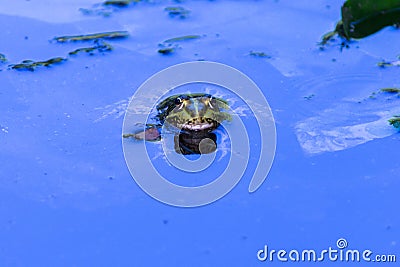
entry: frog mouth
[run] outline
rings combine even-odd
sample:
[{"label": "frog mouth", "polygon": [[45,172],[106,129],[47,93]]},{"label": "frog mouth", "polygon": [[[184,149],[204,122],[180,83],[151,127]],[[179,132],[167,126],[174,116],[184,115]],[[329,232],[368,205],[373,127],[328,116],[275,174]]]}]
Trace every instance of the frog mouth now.
[{"label": "frog mouth", "polygon": [[218,125],[218,123],[214,120],[210,118],[194,118],[190,120],[181,125],[178,125],[178,127],[184,130],[193,131],[202,131],[206,130],[215,129]]}]

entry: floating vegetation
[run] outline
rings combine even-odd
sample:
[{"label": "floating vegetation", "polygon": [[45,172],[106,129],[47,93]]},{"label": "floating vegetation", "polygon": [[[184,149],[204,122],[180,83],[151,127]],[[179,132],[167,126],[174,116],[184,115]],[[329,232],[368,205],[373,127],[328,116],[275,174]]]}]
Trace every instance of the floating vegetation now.
[{"label": "floating vegetation", "polygon": [[377,66],[384,68],[384,67],[399,66],[400,66],[400,60],[396,60],[398,61],[382,61],[377,63]]},{"label": "floating vegetation", "polygon": [[25,60],[18,64],[13,64],[8,66],[12,69],[19,70],[25,70],[34,71],[36,67],[42,66],[46,67],[50,67],[52,65],[61,63],[67,60],[66,58],[58,57],[43,61],[41,61]]},{"label": "floating vegetation", "polygon": [[347,42],[345,41],[342,42],[341,48],[342,48],[348,44],[346,44],[349,40],[344,37],[343,24],[343,23],[344,22],[340,21],[336,24],[335,30],[327,33],[322,36],[322,39],[319,45],[323,46],[327,44],[329,41],[333,41],[335,36],[337,35],[343,39],[347,40]]},{"label": "floating vegetation", "polygon": [[370,96],[367,98],[372,99],[377,99],[377,93],[376,92],[372,92]]},{"label": "floating vegetation", "polygon": [[381,91],[382,92],[396,94],[394,93],[400,94],[400,88],[382,88]]},{"label": "floating vegetation", "polygon": [[158,53],[165,55],[171,54],[175,52],[176,47],[172,46],[168,47],[160,48],[158,51]]},{"label": "floating vegetation", "polygon": [[96,52],[105,52],[112,51],[113,47],[109,44],[103,41],[103,39],[112,39],[125,38],[129,36],[129,33],[126,31],[114,31],[112,32],[108,32],[92,34],[83,35],[67,36],[57,37],[53,38],[58,42],[66,42],[85,41],[94,40],[95,46],[89,47],[79,48],[73,51],[69,52],[69,55],[76,55],[80,53],[87,53],[92,56]]},{"label": "floating vegetation", "polygon": [[135,0],[108,0],[104,2],[103,1],[103,5],[108,5],[120,7],[124,7],[127,6],[133,2],[139,2],[138,0],[134,1]]},{"label": "floating vegetation", "polygon": [[85,41],[103,39],[117,39],[126,38],[129,36],[129,32],[125,31],[115,31],[111,32],[107,32],[91,34],[83,35],[67,36],[55,37],[54,40],[61,43],[68,42]]},{"label": "floating vegetation", "polygon": [[115,11],[119,9],[124,8],[134,3],[142,2],[144,0],[107,0],[103,2],[95,4],[90,8],[80,8],[79,10],[85,15],[100,15],[105,17],[109,17]]},{"label": "floating vegetation", "polygon": [[103,6],[95,6],[97,7],[89,8],[80,8],[79,11],[83,13],[81,14],[88,15],[93,15],[107,17],[111,16],[112,12],[113,11],[108,8],[104,8]]},{"label": "floating vegetation", "polygon": [[327,44],[329,40],[330,41],[334,39],[333,38],[337,35],[336,29],[335,31],[332,31],[327,33],[323,35],[321,39],[322,39],[320,43],[319,41],[319,45],[321,45],[322,46]]},{"label": "floating vegetation", "polygon": [[7,62],[7,60],[5,56],[5,55],[0,53],[0,63],[2,63]]},{"label": "floating vegetation", "polygon": [[392,116],[394,117],[388,120],[389,124],[396,128],[397,129],[399,129],[400,131],[400,115],[394,115],[396,116]]},{"label": "floating vegetation", "polygon": [[185,41],[198,39],[202,37],[203,36],[197,35],[187,35],[185,36],[177,37],[165,40],[160,45],[159,43],[160,50],[159,48],[158,53],[160,53],[164,55],[167,55],[173,53],[179,47],[176,43]]},{"label": "floating vegetation", "polygon": [[166,7],[164,10],[168,13],[170,17],[178,17],[182,19],[187,18],[190,13],[190,11],[182,7],[178,6],[176,7]]},{"label": "floating vegetation", "polygon": [[165,40],[163,43],[171,43],[185,41],[189,40],[198,39],[202,37],[203,36],[197,35],[187,35],[185,36],[177,37]]},{"label": "floating vegetation", "polygon": [[[126,31],[114,31],[112,32],[107,32],[91,34],[55,37],[54,40],[61,43],[69,42],[84,41],[94,40],[95,46],[89,47],[79,48],[72,51],[68,53],[69,56],[76,55],[80,53],[87,53],[92,56],[96,52],[105,52],[112,51],[113,47],[109,44],[103,41],[103,39],[112,39],[125,38],[129,36],[129,33]],[[67,60],[67,58],[60,57],[56,57],[45,61],[41,61],[25,60],[18,64],[13,64],[9,65],[9,68],[17,70],[25,70],[34,71],[38,67],[42,66],[47,67],[52,66],[50,65],[61,63]],[[5,55],[0,54],[0,63],[6,61]]]},{"label": "floating vegetation", "polygon": [[310,100],[314,98],[315,96],[315,94],[311,94],[307,96],[304,96],[305,101],[306,100]]},{"label": "floating vegetation", "polygon": [[89,53],[87,54],[92,55],[96,52],[105,52],[112,51],[113,49],[113,48],[110,44],[103,42],[97,42],[96,46],[83,48],[79,48],[73,51],[69,52],[69,55],[76,55],[80,53]]},{"label": "floating vegetation", "polygon": [[400,24],[400,0],[382,0],[378,1],[364,0],[347,0],[342,6],[341,10],[342,18],[336,25],[335,30],[324,35],[320,44],[324,45],[335,36],[338,35],[344,39],[349,40],[353,38],[358,39],[366,37],[377,32],[383,28],[389,26],[394,26]]},{"label": "floating vegetation", "polygon": [[394,97],[397,97],[395,96],[400,97],[400,88],[390,87],[386,87],[388,88],[383,88],[379,90],[375,91],[372,92],[368,97],[363,99],[362,101],[358,101],[358,103],[362,103],[364,101],[370,100],[374,100],[378,99],[383,96],[384,96],[388,97],[385,99],[390,100],[392,100],[394,95]]},{"label": "floating vegetation", "polygon": [[270,58],[272,57],[264,52],[255,51],[251,51],[250,50],[249,55],[256,57],[265,58]]}]

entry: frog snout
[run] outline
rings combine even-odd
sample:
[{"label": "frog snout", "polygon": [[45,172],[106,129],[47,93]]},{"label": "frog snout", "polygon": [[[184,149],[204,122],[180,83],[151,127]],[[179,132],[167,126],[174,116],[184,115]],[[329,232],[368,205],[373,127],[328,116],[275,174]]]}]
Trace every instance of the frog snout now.
[{"label": "frog snout", "polygon": [[190,106],[190,111],[193,115],[193,117],[202,117],[207,107],[206,106],[204,103],[200,102],[201,103],[194,103],[194,104]]}]

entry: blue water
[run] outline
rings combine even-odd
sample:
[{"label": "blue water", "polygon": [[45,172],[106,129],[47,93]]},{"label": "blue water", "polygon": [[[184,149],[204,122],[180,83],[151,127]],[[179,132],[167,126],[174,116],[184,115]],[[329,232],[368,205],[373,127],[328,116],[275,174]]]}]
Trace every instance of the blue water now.
[{"label": "blue water", "polygon": [[[9,61],[0,65],[0,266],[280,266],[280,262],[259,262],[256,252],[267,245],[272,249],[310,249],[321,250],[336,246],[338,238],[346,238],[350,249],[369,249],[378,254],[399,254],[400,218],[397,208],[400,187],[399,134],[385,122],[393,115],[400,114],[398,97],[380,93],[379,88],[400,86],[399,68],[378,68],[375,64],[383,59],[395,60],[398,53],[398,31],[390,28],[352,44],[341,52],[338,41],[321,52],[317,44],[323,34],[331,30],[340,16],[341,1],[269,1],[200,1],[139,3],[130,7],[113,10],[110,17],[83,15],[78,8],[91,8],[97,1],[17,1],[0,5],[0,51]],[[121,142],[123,116],[129,99],[140,85],[153,74],[171,65],[194,60],[206,60],[224,63],[240,70],[256,82],[266,96],[275,118],[277,130],[277,149],[274,163],[266,181],[254,194],[247,193],[251,176],[248,172],[235,188],[223,198],[207,206],[188,209],[172,207],[158,202],[144,193],[131,177],[124,160]],[[48,41],[57,36],[82,34],[126,29],[131,35],[127,39],[109,41],[115,50],[90,56],[82,54],[68,58],[67,62],[47,68],[39,67],[35,72],[10,70],[7,66],[26,59],[43,60],[59,56],[66,57],[69,51],[88,45],[81,43],[60,44]],[[203,38],[180,43],[176,53],[166,56],[157,53],[159,43],[170,38],[196,33]],[[191,10],[190,17],[183,19],[169,17],[164,7],[179,5]],[[250,51],[263,51],[271,57],[261,58],[249,55]],[[325,261],[323,266],[337,266],[343,263]],[[309,263],[288,263],[294,266],[309,266]]]}]

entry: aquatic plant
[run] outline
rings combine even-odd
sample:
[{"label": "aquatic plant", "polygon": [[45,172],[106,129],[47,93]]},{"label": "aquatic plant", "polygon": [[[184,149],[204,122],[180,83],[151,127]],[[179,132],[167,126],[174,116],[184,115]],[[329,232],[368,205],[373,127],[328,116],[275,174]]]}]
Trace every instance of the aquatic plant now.
[{"label": "aquatic plant", "polygon": [[158,52],[159,53],[165,55],[171,54],[175,52],[176,47],[170,46],[172,47],[164,47],[159,49]]},{"label": "aquatic plant", "polygon": [[199,35],[186,35],[184,36],[176,37],[165,40],[161,43],[159,45],[158,53],[160,53],[164,55],[167,55],[173,53],[179,46],[177,43],[190,40],[193,40],[198,39],[203,37]]},{"label": "aquatic plant", "polygon": [[19,70],[26,70],[33,71],[38,67],[40,66],[49,67],[52,65],[61,63],[67,60],[68,59],[60,57],[56,57],[45,61],[41,61],[25,60],[18,64],[12,64],[8,66],[12,69]]},{"label": "aquatic plant", "polygon": [[183,18],[181,19],[187,18],[190,13],[190,11],[182,7],[178,6],[177,7],[171,6],[172,7],[167,7],[163,10],[167,11],[170,17],[176,17]]},{"label": "aquatic plant", "polygon": [[113,49],[113,47],[109,44],[105,42],[97,42],[97,44],[95,46],[91,47],[79,48],[73,51],[69,52],[69,55],[76,55],[80,53],[87,53],[91,55],[93,55],[95,51],[99,52],[103,52],[112,51]]},{"label": "aquatic plant", "polygon": [[100,15],[104,17],[109,17],[115,11],[124,8],[126,8],[133,3],[145,2],[143,1],[145,0],[106,0],[106,1],[92,5],[92,7],[88,8],[80,8],[79,10],[85,15]]},{"label": "aquatic plant", "polygon": [[249,53],[249,55],[256,57],[266,58],[270,58],[272,57],[264,52],[256,51],[252,51],[252,49]]},{"label": "aquatic plant", "polygon": [[390,93],[395,93],[399,94],[400,92],[400,88],[383,88],[382,87],[381,92]]},{"label": "aquatic plant", "polygon": [[390,61],[386,61],[384,60],[379,62],[378,61],[377,66],[378,66],[382,68],[387,67],[396,66],[400,66],[400,60]]},{"label": "aquatic plant", "polygon": [[182,36],[169,39],[166,40],[162,43],[171,43],[185,41],[189,40],[198,39],[202,37],[199,35],[184,35],[186,36]]},{"label": "aquatic plant", "polygon": [[0,63],[8,62],[7,61],[6,56],[5,55],[0,53]]},{"label": "aquatic plant", "polygon": [[93,15],[107,17],[111,16],[112,12],[110,9],[103,6],[95,6],[97,7],[89,8],[80,8],[79,11],[83,13],[81,14],[88,15]]},{"label": "aquatic plant", "polygon": [[400,0],[382,0],[378,1],[374,0],[348,0],[341,6],[341,15],[342,19],[336,24],[335,30],[324,35],[320,44],[324,45],[336,35],[338,35],[346,40],[363,38],[375,33],[387,26],[396,26],[400,24]]},{"label": "aquatic plant", "polygon": [[[105,39],[126,38],[130,34],[125,31],[113,31],[115,32],[94,33],[96,34],[79,35],[67,36],[55,37],[54,40],[63,43],[68,42],[85,41],[94,40],[95,45],[91,47],[85,47],[76,49],[68,53],[69,56],[76,55],[80,53],[87,53],[92,55],[96,52],[103,52],[112,51],[113,47],[109,44],[102,40]],[[42,66],[48,67],[54,64],[62,63],[68,59],[66,58],[60,57],[56,57],[45,61],[41,61],[25,60],[18,64],[12,64],[8,66],[12,69],[19,70],[25,70],[34,71],[37,67]],[[0,58],[1,61],[1,55]]]},{"label": "aquatic plant", "polygon": [[92,34],[80,35],[64,36],[56,37],[52,40],[54,40],[61,43],[67,42],[86,41],[90,40],[107,39],[115,39],[126,38],[129,36],[129,32],[125,31],[114,31],[110,32],[96,33]]},{"label": "aquatic plant", "polygon": [[103,5],[109,5],[121,7],[127,6],[133,2],[138,2],[140,1],[126,0],[108,0],[104,2],[103,1]]},{"label": "aquatic plant", "polygon": [[391,125],[397,129],[400,130],[400,115],[394,115],[396,116],[392,116],[394,117],[388,120],[390,124]]}]

